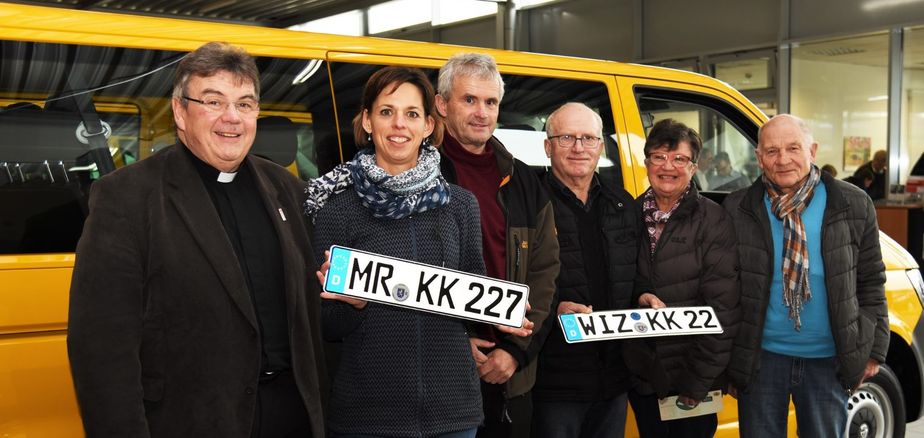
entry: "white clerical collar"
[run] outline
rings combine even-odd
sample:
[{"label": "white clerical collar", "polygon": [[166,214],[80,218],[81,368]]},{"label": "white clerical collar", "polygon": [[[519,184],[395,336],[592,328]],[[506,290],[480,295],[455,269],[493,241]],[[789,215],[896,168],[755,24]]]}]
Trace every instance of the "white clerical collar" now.
[{"label": "white clerical collar", "polygon": [[225,173],[227,172],[219,172],[217,179],[218,182],[223,183],[229,183],[233,182],[237,174],[237,172]]}]

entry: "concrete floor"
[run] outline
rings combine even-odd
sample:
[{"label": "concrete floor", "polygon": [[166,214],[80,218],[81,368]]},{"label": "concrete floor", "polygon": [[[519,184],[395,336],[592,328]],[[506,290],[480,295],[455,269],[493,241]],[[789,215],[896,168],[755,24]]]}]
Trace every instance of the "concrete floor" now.
[{"label": "concrete floor", "polygon": [[907,425],[906,430],[906,438],[924,438],[924,419],[920,419],[916,421]]}]

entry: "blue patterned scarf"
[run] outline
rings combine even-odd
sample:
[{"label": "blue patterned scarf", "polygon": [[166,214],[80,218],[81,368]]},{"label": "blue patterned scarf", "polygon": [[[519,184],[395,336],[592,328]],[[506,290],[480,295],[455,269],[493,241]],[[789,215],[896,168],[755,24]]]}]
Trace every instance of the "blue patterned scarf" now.
[{"label": "blue patterned scarf", "polygon": [[449,185],[440,173],[440,155],[433,146],[425,146],[421,150],[416,166],[400,174],[392,176],[375,164],[375,155],[373,149],[362,149],[351,161],[338,165],[330,172],[310,182],[306,189],[305,214],[311,217],[325,205],[329,197],[343,191],[352,186],[359,197],[363,206],[371,210],[373,217],[379,218],[398,219],[437,208],[449,203],[450,199]]}]

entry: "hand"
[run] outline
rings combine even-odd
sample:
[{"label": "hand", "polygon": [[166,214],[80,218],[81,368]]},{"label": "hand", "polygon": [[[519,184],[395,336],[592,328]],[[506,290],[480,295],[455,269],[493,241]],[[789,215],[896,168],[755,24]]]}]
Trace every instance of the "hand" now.
[{"label": "hand", "polygon": [[316,276],[319,282],[323,287],[326,281],[326,274],[330,268],[330,251],[326,250],[324,253],[325,257],[325,260],[318,271],[316,271]]},{"label": "hand", "polygon": [[478,367],[482,380],[488,383],[495,384],[503,384],[513,375],[517,367],[517,361],[506,351],[498,348],[491,351],[487,356],[487,361]]},{"label": "hand", "polygon": [[562,301],[559,305],[557,311],[559,315],[563,314],[584,313],[589,313],[593,312],[592,306],[588,306],[573,302],[569,301]]},{"label": "hand", "polygon": [[677,400],[678,407],[681,407],[681,409],[685,409],[681,406],[687,406],[686,411],[695,408],[700,402],[700,401],[686,396],[680,395]]},{"label": "hand", "polygon": [[866,365],[864,370],[864,374],[859,384],[851,390],[857,390],[861,384],[870,378],[874,376],[879,373],[880,366],[879,362],[874,359],[869,359]]},{"label": "hand", "polygon": [[[367,301],[340,294],[325,292],[323,290],[320,294],[320,298],[331,300],[341,301],[351,305],[358,310],[364,309],[367,304]],[[325,283],[326,275],[330,268],[330,252],[325,250],[325,262],[321,265],[320,270],[316,271],[316,276],[322,287]]]},{"label": "hand", "polygon": [[520,328],[497,324],[494,326],[498,331],[520,337],[526,337],[531,335],[533,331],[534,323],[525,317],[523,319],[523,323]]},{"label": "hand", "polygon": [[469,338],[473,357],[478,368],[488,360],[488,356],[483,353],[480,349],[485,348],[489,349],[494,347],[495,343],[483,339],[471,337],[473,338]]},{"label": "hand", "polygon": [[652,293],[644,293],[639,297],[638,302],[639,306],[644,307],[649,307],[653,309],[658,309],[662,308],[667,307],[657,296]]},{"label": "hand", "polygon": [[[522,337],[526,337],[531,335],[535,324],[524,316],[522,324],[519,328],[502,325],[498,324],[493,326],[501,332],[511,334],[515,336]],[[531,307],[527,301],[526,308],[527,313],[530,311]]]}]

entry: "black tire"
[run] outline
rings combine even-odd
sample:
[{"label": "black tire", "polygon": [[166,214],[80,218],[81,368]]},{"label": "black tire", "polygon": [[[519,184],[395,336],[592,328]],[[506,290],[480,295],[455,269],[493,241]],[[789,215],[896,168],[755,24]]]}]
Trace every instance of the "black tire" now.
[{"label": "black tire", "polygon": [[901,438],[905,436],[906,416],[904,400],[898,379],[887,365],[881,365],[879,373],[862,384],[848,399],[848,413],[847,436],[853,438]]}]

